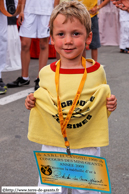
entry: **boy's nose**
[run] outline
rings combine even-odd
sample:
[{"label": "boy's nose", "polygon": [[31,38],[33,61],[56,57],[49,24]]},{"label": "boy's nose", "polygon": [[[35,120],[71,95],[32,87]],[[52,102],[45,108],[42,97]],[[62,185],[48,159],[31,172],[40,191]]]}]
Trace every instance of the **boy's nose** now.
[{"label": "boy's nose", "polygon": [[68,34],[65,38],[65,44],[72,44],[73,42],[73,40],[71,36],[69,35]]}]

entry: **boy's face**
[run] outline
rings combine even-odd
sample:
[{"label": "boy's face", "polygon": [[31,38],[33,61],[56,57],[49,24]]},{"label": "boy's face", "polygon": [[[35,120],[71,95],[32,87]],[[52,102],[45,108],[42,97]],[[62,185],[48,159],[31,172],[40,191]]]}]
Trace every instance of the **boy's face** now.
[{"label": "boy's face", "polygon": [[92,39],[92,32],[87,38],[87,35],[85,27],[77,18],[73,17],[72,20],[72,22],[69,18],[64,24],[65,19],[66,19],[64,15],[60,14],[59,13],[53,23],[53,33],[52,42],[55,46],[56,51],[60,54],[61,59],[63,58],[70,59],[68,60],[74,59],[78,57],[81,57],[85,47],[85,44],[90,44],[90,43]]}]

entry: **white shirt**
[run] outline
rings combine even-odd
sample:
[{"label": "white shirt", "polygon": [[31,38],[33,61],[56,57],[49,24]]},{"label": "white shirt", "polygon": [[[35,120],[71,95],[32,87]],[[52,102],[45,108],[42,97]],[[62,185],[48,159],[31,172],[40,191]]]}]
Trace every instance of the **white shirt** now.
[{"label": "white shirt", "polygon": [[51,15],[52,11],[54,7],[54,0],[26,0],[26,2],[24,12],[27,13],[31,13],[41,15]]}]

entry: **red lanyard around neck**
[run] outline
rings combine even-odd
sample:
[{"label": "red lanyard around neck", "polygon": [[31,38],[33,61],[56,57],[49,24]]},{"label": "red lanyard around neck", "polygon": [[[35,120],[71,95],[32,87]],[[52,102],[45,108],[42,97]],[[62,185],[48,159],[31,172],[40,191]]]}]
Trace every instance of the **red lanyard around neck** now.
[{"label": "red lanyard around neck", "polygon": [[70,156],[70,146],[69,142],[67,138],[67,134],[66,131],[67,125],[69,122],[71,118],[73,112],[79,99],[81,93],[87,76],[86,65],[86,59],[82,57],[82,66],[85,68],[83,76],[78,89],[76,94],[72,105],[69,111],[65,120],[63,119],[63,115],[62,111],[61,102],[59,96],[59,79],[60,63],[61,61],[60,60],[56,63],[57,67],[56,65],[55,81],[57,94],[57,102],[59,118],[60,121],[61,131],[65,141],[65,145],[67,149],[67,152]]}]

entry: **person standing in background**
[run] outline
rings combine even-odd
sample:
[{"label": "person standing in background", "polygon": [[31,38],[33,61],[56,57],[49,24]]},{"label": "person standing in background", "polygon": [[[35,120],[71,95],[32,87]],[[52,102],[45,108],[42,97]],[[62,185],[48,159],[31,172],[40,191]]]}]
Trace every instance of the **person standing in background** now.
[{"label": "person standing in background", "polygon": [[0,10],[0,94],[5,94],[7,92],[7,88],[5,84],[2,79],[2,73],[1,73],[4,68],[6,64],[6,60],[7,46],[7,17],[5,15],[4,16]]},{"label": "person standing in background", "polygon": [[[99,31],[100,41],[101,45],[109,46],[118,46],[119,44],[119,32],[120,28],[119,23],[119,10],[115,7],[111,1],[109,1],[99,12],[98,16],[99,20]],[[104,0],[99,0],[98,3],[99,4]]]},{"label": "person standing in background", "polygon": [[[89,47],[91,50],[91,58],[95,60],[96,62],[98,58],[98,48],[101,46],[100,41],[99,32],[98,19],[97,14],[98,16],[98,11],[107,4],[110,0],[105,0],[100,3],[100,5],[98,5],[98,0],[79,0],[77,1],[81,1],[85,6],[89,12],[91,17],[92,25],[92,31],[93,35],[91,45],[90,43]],[[85,57],[85,52],[84,50],[83,56]]]},{"label": "person standing in background", "polygon": [[[17,22],[16,16],[12,17],[7,17],[8,26],[7,27],[7,52],[6,63],[5,67],[3,71],[12,71],[21,69],[21,43],[20,38],[18,33]],[[6,4],[7,10],[9,13],[13,15],[14,14],[16,10],[15,1],[13,0],[6,0]]]},{"label": "person standing in background", "polygon": [[[30,56],[30,52],[31,38],[39,38],[40,40],[40,45],[39,66],[39,70],[47,64],[48,56],[48,51],[49,31],[49,21],[51,13],[54,7],[58,4],[59,0],[37,0],[39,1],[31,0],[22,0],[23,4],[22,7],[21,12],[19,15],[18,22],[20,26],[20,30],[19,34],[21,37],[21,56],[22,68],[21,77],[19,77],[14,81],[10,83],[7,84],[8,88],[12,88],[21,86],[25,85],[29,85],[30,81],[29,76],[29,70]],[[39,78],[37,77],[34,82],[35,82],[35,85],[34,90],[38,89],[39,85]]]},{"label": "person standing in background", "polygon": [[119,10],[119,14],[120,30],[120,43],[119,47],[120,49],[120,53],[125,53],[129,54],[129,12],[121,10]]},{"label": "person standing in background", "polygon": [[120,29],[120,43],[119,48],[120,46],[120,51],[121,53],[125,53],[129,54],[129,0],[121,0],[117,1],[111,0],[114,5],[118,8],[122,10],[119,11],[119,15]]}]

